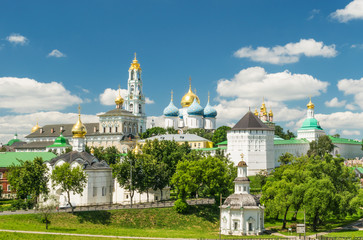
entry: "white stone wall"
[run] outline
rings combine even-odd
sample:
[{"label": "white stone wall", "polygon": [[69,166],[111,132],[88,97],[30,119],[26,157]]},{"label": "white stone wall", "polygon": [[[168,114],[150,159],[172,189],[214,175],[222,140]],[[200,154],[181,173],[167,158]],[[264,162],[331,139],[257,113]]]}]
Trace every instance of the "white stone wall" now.
[{"label": "white stone wall", "polygon": [[361,145],[355,144],[349,144],[337,143],[339,144],[334,144],[335,146],[332,154],[335,156],[339,154],[342,157],[348,159],[355,159],[356,157],[361,158],[363,157],[363,152],[361,149]]},{"label": "white stone wall", "polygon": [[321,136],[326,135],[324,131],[323,130],[315,129],[309,129],[307,130],[298,130],[297,133],[297,139],[301,139],[304,138],[306,139],[310,142],[314,140],[316,140]]},{"label": "white stone wall", "polygon": [[292,154],[295,156],[299,157],[306,154],[310,147],[308,143],[304,143],[300,144],[278,144],[274,145],[274,151],[275,163],[275,167],[280,166],[280,164],[278,161],[279,157],[280,157],[287,152]]},{"label": "white stone wall", "polygon": [[204,118],[204,128],[208,130],[211,130],[216,129],[216,119],[214,118]]},{"label": "white stone wall", "polygon": [[165,117],[165,128],[169,128],[170,127],[176,129],[178,128],[178,117]]}]

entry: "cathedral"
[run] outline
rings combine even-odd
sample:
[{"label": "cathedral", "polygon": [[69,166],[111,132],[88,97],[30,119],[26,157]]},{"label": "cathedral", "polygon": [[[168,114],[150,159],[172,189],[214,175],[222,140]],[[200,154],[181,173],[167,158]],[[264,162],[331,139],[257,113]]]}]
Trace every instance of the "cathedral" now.
[{"label": "cathedral", "polygon": [[[130,65],[127,86],[127,95],[124,100],[120,94],[120,88],[115,101],[115,108],[105,113],[98,115],[99,121],[95,123],[84,123],[87,130],[85,137],[85,144],[90,147],[108,147],[115,146],[120,152],[126,152],[132,148],[135,143],[131,140],[135,139],[138,135],[146,130],[145,97],[143,93],[142,70],[136,56]],[[57,124],[41,126],[37,123],[32,129],[30,134],[25,137],[27,142],[15,151],[47,151],[57,138],[65,138],[72,146],[76,140],[72,137],[72,124]]]},{"label": "cathedral", "polygon": [[210,104],[210,98],[208,93],[208,102],[204,108],[200,105],[200,101],[198,96],[192,91],[191,84],[191,78],[189,78],[189,89],[187,93],[182,97],[181,104],[182,108],[178,109],[173,102],[173,92],[171,92],[171,100],[168,106],[164,109],[163,113],[164,119],[164,127],[167,128],[171,127],[172,128],[181,130],[186,129],[201,128],[207,130],[216,130],[216,120],[217,112]]}]

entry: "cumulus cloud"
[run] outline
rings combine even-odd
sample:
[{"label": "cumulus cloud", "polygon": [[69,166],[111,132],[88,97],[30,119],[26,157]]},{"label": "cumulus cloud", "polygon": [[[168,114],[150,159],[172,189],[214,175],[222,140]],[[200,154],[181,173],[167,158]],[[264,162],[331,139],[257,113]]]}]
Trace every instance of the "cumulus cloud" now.
[{"label": "cumulus cloud", "polygon": [[286,70],[282,72],[274,73],[267,73],[264,68],[258,67],[252,67],[240,71],[231,80],[223,79],[219,80],[217,86],[217,93],[222,97],[236,97],[243,96],[245,99],[265,96],[274,101],[280,101],[304,99],[308,96],[315,96],[319,95],[323,92],[325,92],[329,83],[321,81],[310,75],[304,74],[293,74]]},{"label": "cumulus cloud", "polygon": [[351,79],[345,79],[339,80],[337,85],[339,90],[344,92],[345,95],[354,95],[355,102],[362,110],[363,108],[363,78],[357,80]]},{"label": "cumulus cloud", "polygon": [[345,100],[339,102],[338,98],[336,97],[335,97],[329,101],[327,101],[325,102],[325,106],[330,107],[341,107],[345,106],[346,102]]},{"label": "cumulus cloud", "polygon": [[[30,134],[30,130],[36,123],[38,121],[40,126],[51,124],[68,123],[76,123],[78,117],[78,113],[63,113],[56,111],[52,111],[48,112],[41,112],[29,114],[12,115],[4,116],[0,116],[0,143],[6,143],[14,137],[14,133],[18,133],[19,138],[23,140],[26,135]],[[82,114],[81,118],[84,123],[98,122],[98,117],[95,115],[90,115]]]},{"label": "cumulus cloud", "polygon": [[345,23],[351,20],[358,19],[363,19],[363,0],[354,0],[348,4],[344,9],[338,9],[334,12],[331,15],[331,17],[341,22]]},{"label": "cumulus cloud", "polygon": [[27,78],[5,77],[0,77],[0,108],[7,109],[13,112],[22,113],[28,113],[37,111],[60,110],[72,105],[83,102],[80,98],[70,93],[61,83],[55,82],[45,83],[36,81],[36,80]]},{"label": "cumulus cloud", "polygon": [[28,43],[29,41],[26,37],[19,34],[14,33],[6,37],[6,40],[15,45],[24,45]]},{"label": "cumulus cloud", "polygon": [[279,45],[271,48],[267,47],[258,47],[254,49],[250,46],[241,48],[234,53],[234,56],[241,58],[248,58],[256,62],[260,62],[274,64],[280,64],[293,63],[298,62],[301,56],[312,57],[320,56],[328,58],[335,57],[337,54],[334,44],[330,45],[326,45],[322,42],[318,42],[313,39],[302,39],[296,43],[289,43],[283,46]]},{"label": "cumulus cloud", "polygon": [[347,104],[345,107],[346,109],[351,110],[356,110],[357,108],[357,106],[353,104]]},{"label": "cumulus cloud", "polygon": [[308,20],[312,20],[314,17],[320,13],[320,10],[318,9],[314,9],[312,10],[311,10],[309,14],[310,14],[308,18]]},{"label": "cumulus cloud", "polygon": [[[99,99],[101,104],[106,105],[114,105],[115,103],[115,99],[118,95],[118,89],[114,89],[108,88],[104,90],[104,92],[99,95]],[[121,97],[125,99],[128,93],[127,89],[120,89],[120,93]],[[154,102],[155,101],[147,97],[145,99],[145,103],[148,104],[153,104]]]},{"label": "cumulus cloud", "polygon": [[342,135],[349,135],[347,136],[356,135],[360,135],[360,131],[356,130],[343,130],[342,133]]},{"label": "cumulus cloud", "polygon": [[54,57],[59,58],[66,57],[66,55],[58,50],[56,49],[53,50],[46,56],[50,57]]}]

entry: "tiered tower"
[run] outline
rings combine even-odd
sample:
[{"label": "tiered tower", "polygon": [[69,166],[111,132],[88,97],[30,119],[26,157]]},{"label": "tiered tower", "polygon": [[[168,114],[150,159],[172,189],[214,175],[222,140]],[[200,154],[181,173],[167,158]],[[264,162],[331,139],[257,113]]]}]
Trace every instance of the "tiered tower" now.
[{"label": "tiered tower", "polygon": [[297,138],[299,139],[304,138],[308,140],[309,141],[317,140],[320,136],[325,135],[324,131],[317,120],[314,116],[314,109],[315,107],[310,98],[310,100],[308,104],[307,105],[307,117],[304,121],[301,128],[297,130]]},{"label": "tiered tower", "polygon": [[72,129],[73,139],[72,144],[73,148],[73,152],[74,151],[82,152],[85,151],[85,144],[86,146],[85,136],[87,132],[86,128],[82,122],[81,120],[80,113],[80,105],[78,108],[79,114],[77,123],[73,125]]},{"label": "tiered tower", "polygon": [[136,116],[140,117],[138,126],[139,126],[138,132],[141,133],[146,130],[146,125],[145,102],[145,97],[143,93],[142,86],[143,86],[142,79],[141,74],[142,76],[142,70],[138,61],[136,57],[136,52],[135,57],[129,69],[128,88],[128,93],[125,99],[125,109],[131,112]]}]

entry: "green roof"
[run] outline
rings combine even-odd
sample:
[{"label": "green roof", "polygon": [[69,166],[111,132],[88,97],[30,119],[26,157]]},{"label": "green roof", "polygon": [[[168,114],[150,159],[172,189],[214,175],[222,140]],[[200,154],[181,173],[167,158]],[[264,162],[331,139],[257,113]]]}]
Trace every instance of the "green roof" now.
[{"label": "green roof", "polygon": [[227,145],[227,140],[216,144],[217,145]]},{"label": "green roof", "polygon": [[361,173],[363,174],[363,168],[361,167],[357,167],[356,169]]},{"label": "green roof", "polygon": [[304,139],[305,138],[299,139],[292,138],[288,140],[274,140],[274,144],[276,145],[289,144],[308,144],[309,142],[308,140]]},{"label": "green roof", "polygon": [[4,145],[9,146],[13,145],[12,144],[16,142],[20,142],[20,140],[18,139],[12,139],[6,144]]},{"label": "green roof", "polygon": [[334,137],[329,135],[329,137],[332,141],[333,144],[352,144],[361,145],[362,143],[361,141],[353,140],[354,139],[338,138]]},{"label": "green roof", "polygon": [[228,147],[214,147],[212,148],[205,148],[193,149],[191,150],[204,151],[211,151],[219,149],[224,150],[228,149],[226,148]]},{"label": "green roof", "polygon": [[305,119],[303,123],[301,128],[298,130],[307,130],[314,129],[323,130],[320,125],[318,121],[316,120],[318,119],[312,118],[308,118],[306,119]]},{"label": "green roof", "polygon": [[58,156],[51,152],[0,152],[0,167],[8,167],[12,165],[13,164],[17,165],[20,162],[17,160],[21,160],[25,161],[28,160],[32,160],[36,157],[40,157],[45,161],[51,160],[53,158]]},{"label": "green roof", "polygon": [[60,136],[56,138],[56,139],[52,145],[47,146],[47,148],[51,148],[66,147],[64,148],[68,147],[71,147],[71,145],[69,145],[67,139],[61,134]]}]

